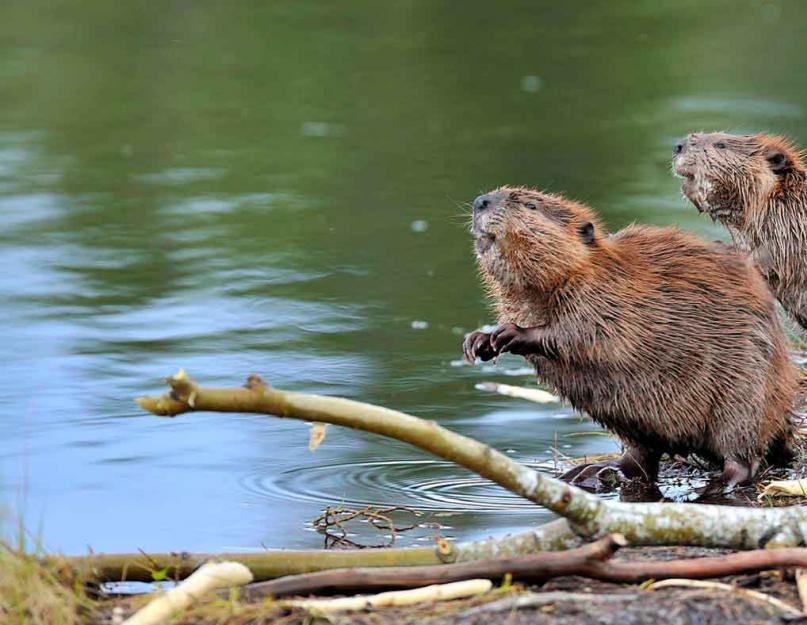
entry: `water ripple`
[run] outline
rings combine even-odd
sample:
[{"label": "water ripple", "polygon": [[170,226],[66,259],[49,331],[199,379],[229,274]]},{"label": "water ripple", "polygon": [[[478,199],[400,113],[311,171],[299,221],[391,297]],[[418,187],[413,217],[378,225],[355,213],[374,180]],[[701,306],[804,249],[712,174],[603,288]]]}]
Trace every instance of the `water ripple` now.
[{"label": "water ripple", "polygon": [[[425,512],[459,512],[494,513],[507,512],[535,514],[535,505],[476,475],[460,470],[452,463],[430,460],[378,460],[330,464],[297,468],[271,475],[261,472],[250,473],[242,481],[242,486],[251,494],[266,500],[300,501],[317,503],[323,506],[340,504],[350,507],[403,505]],[[548,468],[546,463],[524,463],[534,468]]]}]

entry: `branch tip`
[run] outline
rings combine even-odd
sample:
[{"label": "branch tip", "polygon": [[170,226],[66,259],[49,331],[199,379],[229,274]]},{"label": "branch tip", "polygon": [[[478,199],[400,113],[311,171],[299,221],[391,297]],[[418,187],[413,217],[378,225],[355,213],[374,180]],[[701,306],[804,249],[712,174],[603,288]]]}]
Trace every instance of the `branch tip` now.
[{"label": "branch tip", "polygon": [[245,388],[253,390],[263,390],[268,386],[264,380],[257,374],[250,374],[247,379],[245,384]]}]

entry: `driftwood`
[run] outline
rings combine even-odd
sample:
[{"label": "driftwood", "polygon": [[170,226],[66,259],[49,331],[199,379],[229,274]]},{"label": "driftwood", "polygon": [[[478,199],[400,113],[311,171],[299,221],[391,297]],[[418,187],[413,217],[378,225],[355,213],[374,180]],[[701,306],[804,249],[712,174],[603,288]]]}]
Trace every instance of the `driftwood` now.
[{"label": "driftwood", "polygon": [[807,561],[807,548],[788,548],[773,550],[759,550],[712,557],[703,557],[662,561],[615,561],[610,557],[627,543],[621,535],[612,535],[581,547],[561,552],[551,552],[513,558],[509,557],[433,566],[340,569],[285,577],[275,580],[251,584],[243,589],[244,596],[250,599],[265,596],[275,597],[325,592],[406,588],[478,578],[499,580],[510,574],[515,582],[541,582],[555,577],[575,575],[611,582],[636,584],[651,580],[678,578],[702,579],[756,572],[767,569],[804,566]]}]

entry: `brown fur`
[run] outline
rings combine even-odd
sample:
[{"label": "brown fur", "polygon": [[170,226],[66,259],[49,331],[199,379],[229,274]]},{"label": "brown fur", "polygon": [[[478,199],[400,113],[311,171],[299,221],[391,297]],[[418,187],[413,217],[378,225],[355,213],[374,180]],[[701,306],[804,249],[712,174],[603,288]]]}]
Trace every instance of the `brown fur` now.
[{"label": "brown fur", "polygon": [[542,340],[540,354],[527,355],[540,377],[573,405],[622,438],[635,453],[655,459],[663,452],[686,454],[692,452],[725,465],[736,462],[747,468],[745,479],[755,472],[762,459],[784,460],[791,434],[791,416],[797,387],[796,370],[789,357],[785,336],[777,320],[773,299],[759,273],[728,246],[709,243],[674,228],[631,226],[608,237],[589,208],[565,198],[530,189],[503,187],[483,197],[492,199],[488,208],[474,212],[478,267],[501,322],[534,329]]},{"label": "brown fur", "polygon": [[777,136],[755,135],[740,136],[723,133],[691,134],[675,147],[673,161],[674,171],[683,178],[682,192],[701,211],[727,226],[735,244],[750,253],[782,306],[807,330],[807,177],[800,153],[788,140]]}]

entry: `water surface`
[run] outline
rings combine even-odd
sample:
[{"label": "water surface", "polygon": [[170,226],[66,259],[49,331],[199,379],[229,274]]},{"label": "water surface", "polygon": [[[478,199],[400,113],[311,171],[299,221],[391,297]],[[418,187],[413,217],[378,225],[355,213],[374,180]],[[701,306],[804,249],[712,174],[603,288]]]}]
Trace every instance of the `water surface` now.
[{"label": "water surface", "polygon": [[344,396],[409,411],[478,438],[528,463],[550,460],[553,446],[572,456],[616,449],[605,437],[566,435],[597,429],[562,405],[543,406],[482,393],[473,386],[483,380],[533,384],[518,358],[503,358],[497,366],[458,367],[462,334],[492,320],[474,271],[464,207],[479,192],[504,183],[536,185],[590,202],[614,229],[635,221],[678,225],[712,238],[723,234],[683,202],[668,167],[673,139],[691,129],[772,130],[805,142],[806,85],[800,76],[807,45],[801,31],[807,8],[798,2],[477,2],[166,2],[63,2],[5,0],[0,21],[0,340],[0,502],[9,528],[18,513],[49,548],[62,551],[209,550],[320,546],[322,538],[306,528],[326,505],[406,504],[443,521],[443,534],[466,539],[519,529],[548,519],[548,515],[461,470],[376,436],[330,428],[324,446],[310,454],[306,424],[252,415],[194,414],[172,420],[144,417],[131,398],[162,391],[162,378],[183,366],[203,384],[237,385],[252,371],[281,388]]}]

